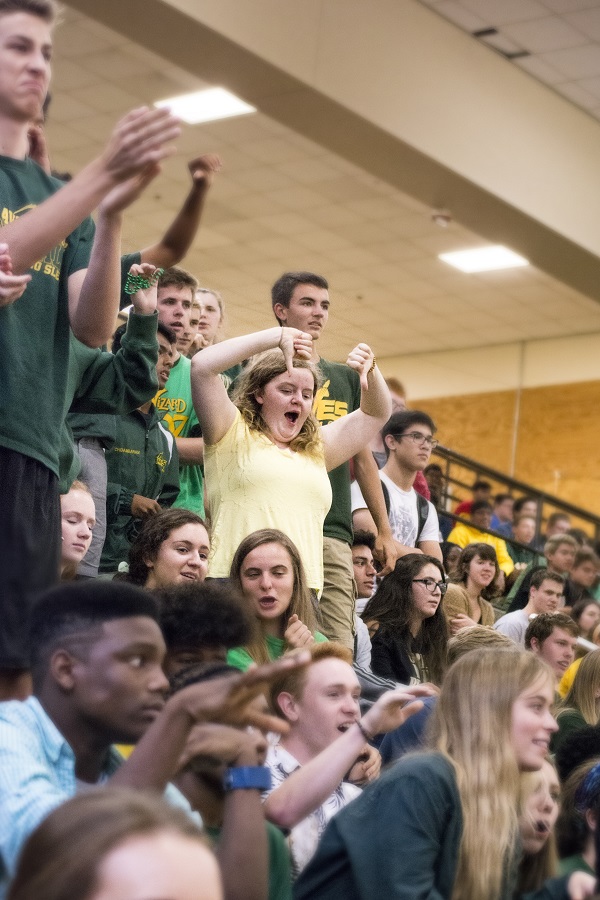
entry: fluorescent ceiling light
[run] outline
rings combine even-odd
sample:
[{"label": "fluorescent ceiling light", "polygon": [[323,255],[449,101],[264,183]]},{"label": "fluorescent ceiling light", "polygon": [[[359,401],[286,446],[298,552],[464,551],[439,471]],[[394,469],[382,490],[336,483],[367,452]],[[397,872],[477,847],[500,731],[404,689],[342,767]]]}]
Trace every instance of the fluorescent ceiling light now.
[{"label": "fluorescent ceiling light", "polygon": [[154,106],[158,108],[169,107],[173,114],[189,124],[196,124],[209,121],[256,112],[256,108],[246,103],[225,89],[216,87],[182,95],[156,102]]},{"label": "fluorescent ceiling light", "polygon": [[498,245],[440,254],[438,258],[450,265],[466,273],[490,271],[530,265],[528,260],[503,246]]}]

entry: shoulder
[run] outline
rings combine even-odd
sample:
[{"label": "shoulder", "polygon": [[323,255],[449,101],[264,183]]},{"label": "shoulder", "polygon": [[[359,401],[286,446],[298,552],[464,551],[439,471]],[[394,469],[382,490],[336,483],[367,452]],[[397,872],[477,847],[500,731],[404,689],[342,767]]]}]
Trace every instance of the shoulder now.
[{"label": "shoulder", "polygon": [[447,806],[458,800],[458,790],[455,773],[452,765],[448,759],[440,753],[431,752],[409,754],[403,757],[381,777],[378,783],[381,790],[384,794],[398,786],[405,795],[413,796],[420,805],[426,797],[435,797]]}]

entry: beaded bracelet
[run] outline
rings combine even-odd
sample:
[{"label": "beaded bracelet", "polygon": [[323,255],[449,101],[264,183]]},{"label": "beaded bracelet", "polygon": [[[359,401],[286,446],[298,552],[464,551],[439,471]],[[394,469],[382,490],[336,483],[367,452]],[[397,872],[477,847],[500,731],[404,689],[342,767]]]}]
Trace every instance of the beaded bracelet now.
[{"label": "beaded bracelet", "polygon": [[370,374],[374,369],[376,365],[376,358],[374,355],[373,360],[371,366],[367,373],[368,374]]},{"label": "beaded bracelet", "polygon": [[130,294],[134,294],[141,290],[147,289],[157,282],[164,272],[164,268],[157,268],[152,275],[148,278],[142,275],[136,275],[129,272],[127,278],[124,288],[125,293]]}]

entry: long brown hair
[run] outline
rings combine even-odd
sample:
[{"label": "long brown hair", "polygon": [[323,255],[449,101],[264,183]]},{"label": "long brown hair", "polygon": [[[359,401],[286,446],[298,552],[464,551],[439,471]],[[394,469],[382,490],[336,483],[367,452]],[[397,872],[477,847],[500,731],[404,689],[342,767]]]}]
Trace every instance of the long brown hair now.
[{"label": "long brown hair", "polygon": [[[286,550],[290,559],[293,575],[293,585],[291,601],[285,615],[289,617],[295,614],[313,634],[317,629],[317,622],[300,555],[296,546],[287,535],[277,529],[262,529],[251,534],[239,544],[232,561],[230,571],[230,580],[243,596],[241,573],[244,562],[249,553],[261,546],[268,544],[278,544]],[[259,664],[269,661],[264,626],[261,620],[256,616],[256,635],[245,649],[255,662]]]}]

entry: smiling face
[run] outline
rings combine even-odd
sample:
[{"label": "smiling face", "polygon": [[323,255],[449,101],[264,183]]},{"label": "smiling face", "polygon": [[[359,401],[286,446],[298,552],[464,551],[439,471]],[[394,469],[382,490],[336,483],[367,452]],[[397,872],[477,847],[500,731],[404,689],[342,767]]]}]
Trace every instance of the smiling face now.
[{"label": "smiling face", "polygon": [[557,680],[561,679],[567,669],[574,661],[577,642],[577,638],[564,629],[555,626],[550,635],[541,643],[534,637],[531,642],[531,649],[547,663],[555,674]]},{"label": "smiling face", "polygon": [[61,507],[61,533],[62,537],[61,550],[61,569],[70,564],[78,564],[84,557],[91,543],[93,529],[96,523],[94,500],[90,493],[73,487],[67,494],[61,495],[60,501]]},{"label": "smiling face", "polygon": [[72,672],[73,684],[70,699],[86,728],[91,728],[108,743],[137,741],[163,708],[168,683],[161,667],[165,651],[165,644],[158,624],[151,618],[144,616],[131,616],[102,623],[100,637],[93,639],[79,654],[74,650],[75,661]]},{"label": "smiling face", "polygon": [[274,377],[256,395],[256,401],[261,407],[261,416],[267,427],[271,441],[284,450],[299,434],[311,410],[314,397],[315,383],[312,372],[305,368],[294,368],[291,376],[286,372]]},{"label": "smiling face", "polygon": [[149,570],[145,586],[151,589],[167,587],[177,584],[184,584],[190,581],[202,582],[206,577],[208,569],[209,539],[206,529],[200,523],[187,523],[173,530],[160,546],[155,558],[145,560]]},{"label": "smiling face", "polygon": [[468,580],[472,585],[480,590],[490,585],[494,578],[496,573],[496,569],[493,561],[483,558],[477,554],[471,561],[469,565],[468,576]]},{"label": "smiling face", "polygon": [[560,794],[560,787],[557,774],[554,768],[548,761],[544,759],[536,786],[525,802],[519,823],[524,854],[533,855],[537,853],[543,848],[554,828],[558,817]]},{"label": "smiling face", "polygon": [[548,752],[551,735],[559,729],[551,713],[551,708],[554,701],[554,689],[549,677],[543,677],[521,693],[514,702],[512,710],[511,741],[520,771],[536,771],[540,769]]},{"label": "smiling face", "polygon": [[[440,604],[442,595],[439,587],[436,587],[433,593],[428,590],[427,586],[420,581],[413,581],[412,590],[413,606],[416,618],[421,621],[431,617],[435,614]],[[437,583],[443,580],[440,572],[435,565],[431,563],[427,563],[414,578],[419,579],[429,579]]]},{"label": "smiling face", "polygon": [[0,116],[26,123],[39,117],[48,89],[51,71],[50,63],[52,50],[51,26],[36,16],[25,13],[14,13],[0,16]]},{"label": "smiling face", "polygon": [[291,602],[294,586],[294,572],[291,558],[286,548],[277,543],[267,543],[259,546],[247,554],[241,566],[240,577],[241,586],[244,597],[251,605],[254,613],[263,623],[268,633],[279,636],[285,628],[286,614]]},{"label": "smiling face", "polygon": [[297,284],[291,296],[289,306],[285,307],[280,303],[276,303],[273,308],[278,320],[284,325],[295,328],[310,334],[314,340],[318,340],[328,320],[330,303],[328,290],[311,284]]}]

